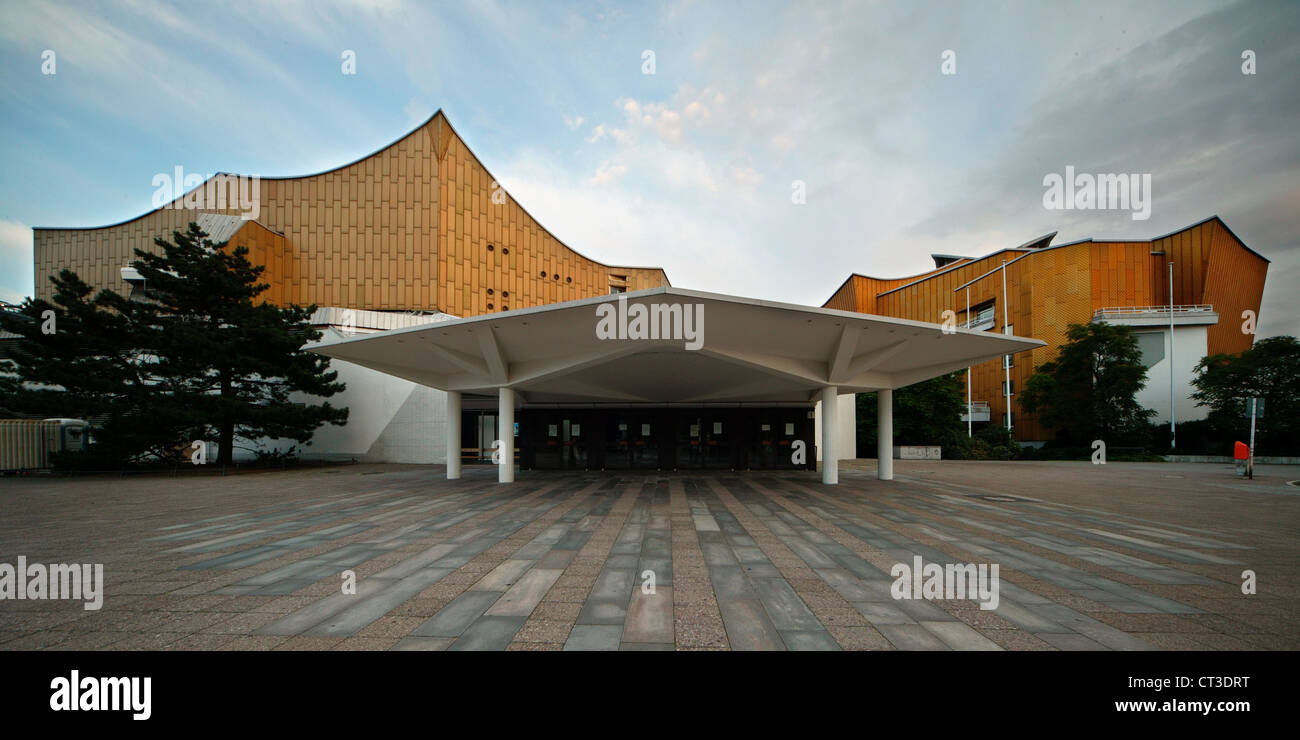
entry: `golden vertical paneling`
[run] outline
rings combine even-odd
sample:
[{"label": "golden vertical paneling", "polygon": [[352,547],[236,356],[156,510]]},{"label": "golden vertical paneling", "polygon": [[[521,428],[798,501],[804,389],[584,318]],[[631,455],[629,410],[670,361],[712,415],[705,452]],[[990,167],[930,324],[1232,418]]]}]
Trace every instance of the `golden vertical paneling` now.
[{"label": "golden vertical paneling", "polygon": [[1207,329],[1207,350],[1209,354],[1243,352],[1252,346],[1254,336],[1244,330],[1245,320],[1242,315],[1247,310],[1255,312],[1257,319],[1260,310],[1268,265],[1267,261],[1250,252],[1222,223],[1214,222],[1206,239],[1209,243],[1207,263],[1205,267],[1203,302],[1213,305],[1219,317],[1219,322]]},{"label": "golden vertical paneling", "polygon": [[[260,180],[258,229],[242,228],[237,235],[267,266],[268,300],[380,310],[439,310],[467,316],[508,305],[511,309],[609,293],[612,274],[625,275],[628,291],[669,284],[662,268],[608,266],[588,259],[568,248],[507,197],[503,203],[493,202],[493,179],[440,113],[427,123],[381,150],[354,163],[311,176]],[[152,238],[183,228],[196,213],[162,208],[121,224],[95,229],[37,229],[33,240],[37,296],[49,297],[48,277],[66,266],[95,286],[126,290],[118,270],[129,263],[133,247],[152,248]],[[493,288],[492,301],[484,292]]]},{"label": "golden vertical paneling", "polygon": [[[1006,256],[1010,320],[1017,335],[1043,339],[1047,346],[1017,355],[1012,377],[1018,394],[1036,366],[1053,359],[1066,339],[1068,324],[1089,322],[1094,312],[1104,307],[1165,305],[1169,300],[1165,259],[1174,260],[1174,303],[1182,304],[1212,303],[1220,318],[1208,331],[1208,352],[1239,352],[1250,347],[1251,337],[1241,332],[1241,311],[1259,309],[1268,262],[1250,251],[1215,217],[1176,233],[1150,241],[1082,242],[1032,252],[1017,261],[1022,252],[999,253],[903,279],[883,279],[852,275],[825,305],[834,309],[857,305],[849,310],[938,323],[946,306],[952,306],[961,321],[965,319],[965,295],[953,293],[953,288],[997,267]],[[1003,369],[996,359],[972,368],[972,398],[990,403],[993,423],[999,422],[1005,410],[1002,393]],[[1002,330],[1001,277],[995,272],[971,287],[971,307],[993,300],[997,309],[995,331]],[[1022,440],[1046,439],[1051,434],[1016,406],[1015,436]],[[1150,255],[1153,250],[1165,250],[1166,257]]]}]

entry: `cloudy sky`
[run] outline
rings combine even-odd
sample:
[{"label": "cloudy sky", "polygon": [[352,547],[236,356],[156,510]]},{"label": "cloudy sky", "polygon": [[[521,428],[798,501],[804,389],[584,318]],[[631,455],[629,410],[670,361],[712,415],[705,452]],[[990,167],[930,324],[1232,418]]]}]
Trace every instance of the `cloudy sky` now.
[{"label": "cloudy sky", "polygon": [[[296,176],[334,167],[387,145],[441,107],[499,182],[553,233],[583,254],[608,263],[663,265],[674,285],[820,306],[850,272],[897,277],[928,269],[932,252],[978,255],[1056,230],[1058,243],[1081,238],[1151,238],[1217,214],[1250,246],[1271,260],[1259,335],[1300,334],[1296,285],[1300,278],[1300,4],[1208,2],[1059,3],[835,2],[799,3],[405,2],[401,0],[183,3],[128,0],[114,3],[6,2],[0,13],[0,299],[16,300],[32,291],[31,226],[100,226],[136,216],[150,208],[153,175],[174,170]],[[1147,173],[1153,178],[1151,218],[1136,221],[1128,210],[1046,210],[1043,178],[1068,166],[1085,173]],[[343,51],[355,52],[356,75],[341,74]],[[55,75],[41,74],[45,50],[54,51]],[[796,180],[806,186],[806,203],[791,202]],[[1253,52],[1255,74],[1242,74],[1245,50]]]}]

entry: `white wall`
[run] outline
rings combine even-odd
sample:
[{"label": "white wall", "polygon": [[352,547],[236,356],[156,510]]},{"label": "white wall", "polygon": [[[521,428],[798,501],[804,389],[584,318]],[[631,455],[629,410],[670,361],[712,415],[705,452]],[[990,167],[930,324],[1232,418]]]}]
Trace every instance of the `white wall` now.
[{"label": "white wall", "polygon": [[406,400],[362,458],[367,461],[403,463],[446,464],[446,446],[444,442],[447,430],[446,405],[446,393],[423,385],[411,384],[412,388]]},{"label": "white wall", "polygon": [[[304,459],[355,459],[368,462],[423,463],[446,464],[446,393],[342,360],[331,360],[330,368],[338,372],[338,381],[346,383],[346,390],[327,399],[294,394],[292,400],[320,402],[325,399],[334,406],[349,408],[348,422],[342,426],[326,424],[316,430],[310,446],[299,446],[299,456]],[[322,328],[321,341],[335,340],[345,336],[334,327]],[[294,444],[287,440],[265,440],[264,447],[285,450]],[[249,459],[253,454],[236,450],[236,458]]]},{"label": "white wall", "polygon": [[[1194,389],[1191,385],[1195,367],[1207,353],[1207,327],[1203,325],[1174,326],[1174,378],[1176,417],[1177,422],[1205,419],[1209,410],[1198,406],[1190,396]],[[1137,402],[1145,408],[1153,409],[1158,413],[1151,419],[1157,423],[1169,423],[1170,393],[1169,328],[1165,327],[1158,330],[1164,339],[1164,357],[1147,369],[1146,387],[1136,395]],[[1144,327],[1140,331],[1146,332],[1148,328]]]}]

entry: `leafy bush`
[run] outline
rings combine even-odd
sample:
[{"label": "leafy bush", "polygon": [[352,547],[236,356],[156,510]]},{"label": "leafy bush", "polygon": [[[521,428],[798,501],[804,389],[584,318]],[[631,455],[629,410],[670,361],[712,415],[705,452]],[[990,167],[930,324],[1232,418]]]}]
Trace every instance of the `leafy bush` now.
[{"label": "leafy bush", "polygon": [[975,432],[973,437],[963,437],[961,443],[950,448],[945,447],[943,453],[945,458],[952,459],[983,460],[1010,460],[1017,459],[1021,452],[1021,446],[1014,439],[1010,432],[1000,425],[988,424]]}]

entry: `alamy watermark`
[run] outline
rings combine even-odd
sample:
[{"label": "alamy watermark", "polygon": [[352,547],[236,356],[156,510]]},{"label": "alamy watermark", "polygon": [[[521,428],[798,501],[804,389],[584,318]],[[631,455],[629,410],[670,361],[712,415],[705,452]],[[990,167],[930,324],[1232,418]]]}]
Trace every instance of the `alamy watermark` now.
[{"label": "alamy watermark", "polygon": [[68,677],[58,676],[51,680],[50,687],[53,691],[48,705],[54,711],[131,711],[133,720],[148,720],[151,716],[151,677],[99,677],[91,676],[81,677],[78,670],[72,669]]},{"label": "alamy watermark", "polygon": [[99,610],[103,603],[103,564],[55,564],[28,563],[25,556],[18,556],[16,565],[8,563],[0,563],[0,600],[84,600],[83,609],[93,611]]},{"label": "alamy watermark", "polygon": [[914,556],[912,566],[899,562],[891,568],[890,574],[896,579],[891,586],[891,595],[896,599],[977,599],[981,610],[995,610],[999,604],[999,564],[988,564],[962,563],[941,565],[937,563],[923,563],[922,556]]},{"label": "alamy watermark", "polygon": [[596,337],[601,340],[684,340],[686,350],[699,350],[704,344],[704,304],[659,303],[646,305],[638,303],[629,304],[625,296],[620,295],[616,306],[608,302],[599,304],[596,308],[597,323],[595,329]]},{"label": "alamy watermark", "polygon": [[1050,210],[1132,210],[1131,219],[1147,221],[1151,214],[1151,187],[1152,177],[1150,173],[1105,173],[1101,174],[1077,173],[1071,164],[1065,168],[1065,174],[1049,173],[1043,178],[1043,185],[1046,189],[1043,195],[1043,206]]},{"label": "alamy watermark", "polygon": [[186,174],[179,164],[172,173],[157,173],[151,181],[155,189],[152,199],[153,208],[208,210],[237,210],[244,220],[256,219],[260,212],[260,177],[256,175],[248,176],[219,173],[207,176],[197,173]]}]

